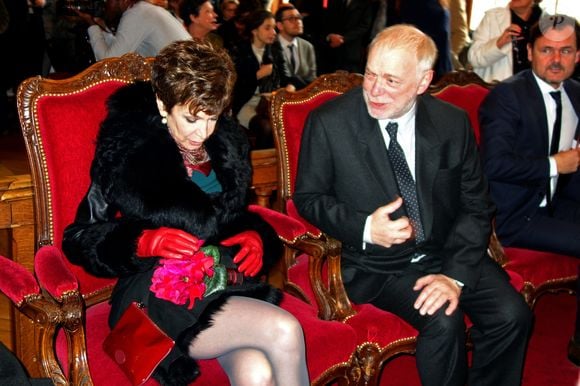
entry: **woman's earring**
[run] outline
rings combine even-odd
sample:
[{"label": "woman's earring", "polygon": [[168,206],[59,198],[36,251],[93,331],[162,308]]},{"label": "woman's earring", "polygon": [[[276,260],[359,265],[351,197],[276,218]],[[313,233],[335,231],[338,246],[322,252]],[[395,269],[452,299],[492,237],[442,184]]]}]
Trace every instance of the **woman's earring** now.
[{"label": "woman's earring", "polygon": [[162,114],[161,117],[162,117],[161,120],[162,124],[167,125],[167,116],[166,114]]}]

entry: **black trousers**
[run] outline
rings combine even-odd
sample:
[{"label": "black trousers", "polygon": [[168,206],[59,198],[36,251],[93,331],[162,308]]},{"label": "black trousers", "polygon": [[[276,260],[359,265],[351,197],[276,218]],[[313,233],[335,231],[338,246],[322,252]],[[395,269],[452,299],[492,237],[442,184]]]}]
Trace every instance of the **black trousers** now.
[{"label": "black trousers", "polygon": [[[469,385],[518,386],[521,382],[525,354],[533,320],[532,313],[522,297],[509,283],[509,277],[497,263],[490,259],[484,259],[481,269],[481,276],[476,288],[463,287],[459,309],[449,316],[445,315],[445,305],[433,315],[420,315],[413,305],[420,292],[413,291],[414,284],[418,278],[424,276],[424,272],[413,269],[394,275],[382,275],[384,283],[371,302],[377,307],[395,313],[415,327],[419,332],[416,355],[417,365],[422,384],[426,386]],[[473,323],[470,332],[474,348],[471,369],[467,363],[465,314]]]}]

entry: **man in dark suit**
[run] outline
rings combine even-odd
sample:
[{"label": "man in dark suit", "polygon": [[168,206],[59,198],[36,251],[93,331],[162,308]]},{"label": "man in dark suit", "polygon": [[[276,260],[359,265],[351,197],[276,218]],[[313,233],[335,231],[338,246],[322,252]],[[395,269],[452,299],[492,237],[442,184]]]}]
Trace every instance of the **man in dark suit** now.
[{"label": "man in dark suit", "polygon": [[423,93],[431,83],[437,51],[433,40],[413,26],[397,25],[383,30],[371,43],[363,85],[334,99],[311,113],[307,121],[302,142],[294,199],[301,215],[330,235],[342,241],[342,275],[350,299],[357,303],[366,302],[399,315],[419,330],[416,355],[419,373],[423,385],[464,385],[468,378],[464,316],[468,315],[474,323],[471,332],[475,353],[469,376],[470,385],[519,385],[531,323],[531,312],[521,297],[509,283],[507,274],[486,254],[493,208],[487,195],[487,185],[483,177],[473,132],[465,112]]},{"label": "man in dark suit", "polygon": [[298,10],[292,4],[284,4],[277,9],[275,16],[278,33],[277,38],[284,52],[284,57],[292,75],[291,82],[297,89],[303,88],[310,83],[316,78],[317,74],[316,58],[314,46],[306,40],[300,37],[304,33],[302,18]]},{"label": "man in dark suit", "polygon": [[319,73],[328,73],[337,70],[345,70],[351,72],[362,72],[364,65],[364,51],[367,46],[373,19],[371,1],[365,0],[327,0],[327,6],[322,12],[322,16],[319,21],[322,27],[318,42],[320,50],[317,54],[319,61]]},{"label": "man in dark suit", "polygon": [[[580,108],[580,83],[570,79],[580,55],[578,48],[580,29],[575,19],[559,15],[543,18],[531,29],[528,47],[528,56],[532,69],[521,72],[497,85],[484,101],[480,109],[480,119],[482,130],[482,146],[484,170],[489,180],[491,196],[497,206],[496,230],[502,244],[507,245],[554,252],[580,257],[580,149],[578,145]],[[576,363],[580,366],[580,326],[575,335],[576,352]]]}]

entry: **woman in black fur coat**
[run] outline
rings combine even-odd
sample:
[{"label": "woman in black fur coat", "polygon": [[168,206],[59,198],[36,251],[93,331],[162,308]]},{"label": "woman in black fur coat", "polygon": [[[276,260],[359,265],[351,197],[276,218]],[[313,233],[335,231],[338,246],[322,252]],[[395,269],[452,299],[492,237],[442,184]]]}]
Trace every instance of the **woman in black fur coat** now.
[{"label": "woman in black fur coat", "polygon": [[[68,258],[95,275],[120,278],[113,292],[109,324],[114,326],[132,301],[146,305],[150,318],[176,342],[176,346],[153,374],[164,385],[186,385],[200,374],[194,359],[217,358],[233,384],[308,385],[303,335],[299,324],[293,316],[275,305],[281,300],[279,291],[257,279],[269,270],[281,255],[281,246],[273,229],[258,216],[247,211],[247,197],[251,179],[251,166],[246,135],[240,127],[221,113],[229,104],[235,76],[232,62],[226,53],[197,40],[172,43],[162,51],[154,62],[151,83],[137,83],[121,88],[108,101],[108,115],[101,125],[91,172],[91,185],[77,212],[76,221],[65,229],[63,247]],[[172,264],[189,263],[194,255],[199,257],[200,246],[218,246],[220,264],[210,263],[205,259],[197,272],[212,278],[211,284],[192,286],[187,294],[172,292],[164,282]],[[192,283],[180,277],[179,285]]]}]

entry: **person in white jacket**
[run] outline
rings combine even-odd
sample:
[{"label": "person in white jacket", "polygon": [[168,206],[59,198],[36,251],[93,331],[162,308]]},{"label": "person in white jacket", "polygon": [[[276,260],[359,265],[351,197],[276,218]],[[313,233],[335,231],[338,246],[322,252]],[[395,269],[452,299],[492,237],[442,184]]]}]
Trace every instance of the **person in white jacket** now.
[{"label": "person in white jacket", "polygon": [[[120,15],[120,20],[114,34],[102,19],[96,18],[89,14],[81,12],[76,12],[85,22],[89,24],[88,33],[90,41],[96,60],[119,56],[129,52],[134,52],[145,57],[156,56],[161,49],[175,41],[192,39],[183,25],[164,8],[141,0],[107,0],[106,6],[108,12]],[[114,19],[116,15],[109,15],[109,18]]]},{"label": "person in white jacket", "polygon": [[538,4],[542,0],[513,0],[505,7],[494,8],[487,11],[473,35],[473,43],[468,52],[468,60],[475,72],[487,82],[503,80],[520,71],[529,68],[530,64],[527,58],[527,51],[528,33],[531,26],[537,22],[542,14],[542,11]]}]

